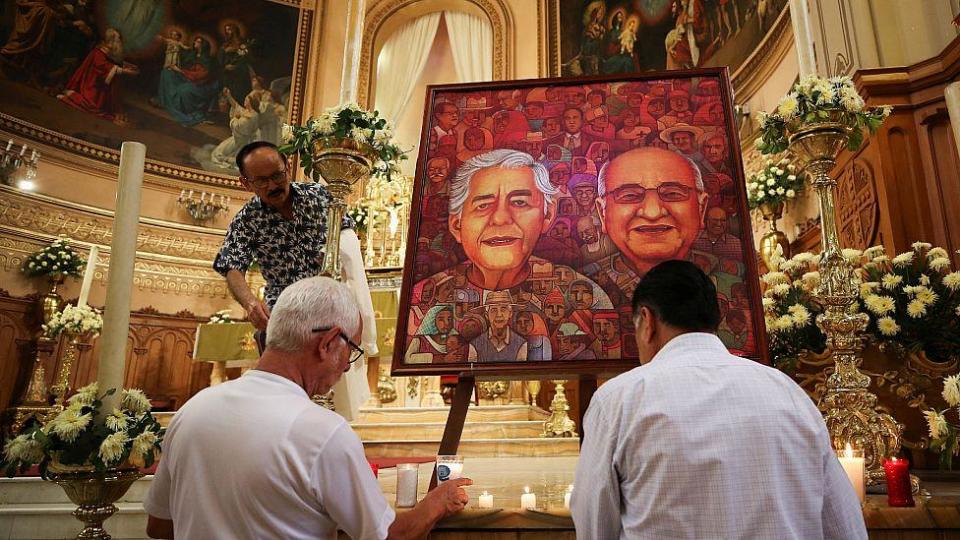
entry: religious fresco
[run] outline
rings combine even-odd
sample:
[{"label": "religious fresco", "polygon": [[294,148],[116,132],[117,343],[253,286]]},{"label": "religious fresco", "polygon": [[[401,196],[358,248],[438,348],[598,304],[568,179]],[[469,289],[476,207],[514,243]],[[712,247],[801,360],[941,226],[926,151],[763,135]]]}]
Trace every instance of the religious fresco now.
[{"label": "religious fresco", "polygon": [[282,124],[287,121],[292,91],[302,83],[293,79],[300,10],[294,6],[262,0],[181,0],[155,1],[103,0],[14,0],[0,3],[0,109],[10,116],[93,144],[115,149],[126,139],[145,142],[149,158],[213,173],[236,175],[235,154],[244,144],[260,138],[278,143]]},{"label": "religious fresco", "polygon": [[732,352],[755,358],[760,356],[761,311],[755,277],[756,265],[746,207],[739,153],[729,118],[730,94],[725,73],[715,68],[693,76],[633,75],[621,81],[559,80],[549,85],[533,82],[501,83],[432,87],[415,183],[411,229],[398,326],[395,367],[428,365],[439,372],[486,365],[549,361],[621,361],[630,366],[637,358],[631,315],[631,294],[643,273],[666,259],[687,259],[699,265],[717,285],[723,318],[719,334]]},{"label": "religious fresco", "polygon": [[640,71],[689,68],[726,65],[734,72],[763,40],[774,23],[786,7],[787,0],[564,0],[556,4],[555,11],[559,16],[555,35],[559,35],[560,73],[565,76],[629,73]]}]

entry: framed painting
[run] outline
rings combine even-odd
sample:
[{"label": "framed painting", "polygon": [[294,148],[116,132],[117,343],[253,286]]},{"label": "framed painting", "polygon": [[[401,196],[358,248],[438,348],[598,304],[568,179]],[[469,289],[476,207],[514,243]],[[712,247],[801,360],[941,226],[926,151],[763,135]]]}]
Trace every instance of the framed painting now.
[{"label": "framed painting", "polygon": [[0,3],[0,128],[83,155],[117,162],[119,145],[125,140],[137,140],[147,144],[148,171],[163,175],[224,184],[236,181],[235,153],[246,143],[258,139],[278,141],[283,122],[299,121],[314,11],[300,7],[300,0],[169,0],[136,2],[125,0],[20,0]]},{"label": "framed painting", "polygon": [[776,39],[774,30],[785,22],[789,25],[786,0],[550,0],[548,22],[551,73],[566,76],[630,73],[640,71],[726,66],[734,73],[770,37]]},{"label": "framed painting", "polygon": [[739,145],[734,128],[731,92],[727,68],[597,77],[433,86],[429,88],[417,167],[393,362],[394,374],[516,373],[542,370],[552,373],[607,373],[630,369],[638,363],[631,313],[632,292],[644,272],[663,260],[686,259],[698,264],[717,286],[723,320],[718,334],[733,352],[765,362],[763,319]]}]

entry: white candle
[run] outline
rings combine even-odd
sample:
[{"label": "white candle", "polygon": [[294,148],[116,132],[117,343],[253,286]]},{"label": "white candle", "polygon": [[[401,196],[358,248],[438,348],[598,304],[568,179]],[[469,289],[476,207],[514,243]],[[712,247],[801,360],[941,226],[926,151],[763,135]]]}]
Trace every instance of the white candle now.
[{"label": "white candle", "polygon": [[814,39],[811,30],[807,0],[790,0],[790,13],[794,36],[795,46],[797,50],[800,77],[817,74],[817,67],[814,46]]},{"label": "white candle", "polygon": [[20,157],[24,156],[27,149],[27,145],[25,144],[23,144],[22,148],[19,154]]},{"label": "white candle", "polygon": [[200,199],[201,202],[203,202],[206,194],[205,192],[201,192]]},{"label": "white candle", "polygon": [[35,161],[37,157],[38,154],[36,150],[32,150],[31,154],[30,161]]},{"label": "white candle", "polygon": [[188,196],[191,200],[194,194],[194,190],[190,190]]},{"label": "white candle", "polygon": [[78,302],[78,306],[83,306],[87,305],[89,294],[93,279],[98,255],[98,246],[95,245],[91,247],[83,279],[79,298]]},{"label": "white candle", "polygon": [[570,509],[570,503],[572,495],[573,488],[573,484],[568,486],[568,487],[564,495],[564,508],[568,510]]},{"label": "white candle", "polygon": [[840,462],[861,502],[862,505],[865,500],[865,476],[864,472],[865,466],[865,460],[861,452],[855,452],[848,442],[843,453],[839,458]]},{"label": "white candle", "polygon": [[482,509],[493,509],[493,496],[486,491],[484,491],[479,497],[478,502],[478,506]]},{"label": "white candle", "polygon": [[101,410],[107,415],[118,406],[124,375],[129,326],[131,295],[134,277],[134,268],[146,146],[137,142],[123,142],[121,150],[119,176],[111,245],[104,319],[100,340],[100,353],[97,374],[100,392],[116,387],[117,392],[104,398]]},{"label": "white candle", "polygon": [[417,502],[418,464],[405,463],[397,465],[397,477],[396,506],[400,508],[407,508],[414,507]]},{"label": "white candle", "polygon": [[528,486],[524,488],[525,493],[521,495],[520,508],[526,510],[532,510],[536,508],[536,495],[530,492],[530,488]]},{"label": "white candle", "polygon": [[5,150],[9,152],[12,147],[14,142],[13,139],[9,139]]}]

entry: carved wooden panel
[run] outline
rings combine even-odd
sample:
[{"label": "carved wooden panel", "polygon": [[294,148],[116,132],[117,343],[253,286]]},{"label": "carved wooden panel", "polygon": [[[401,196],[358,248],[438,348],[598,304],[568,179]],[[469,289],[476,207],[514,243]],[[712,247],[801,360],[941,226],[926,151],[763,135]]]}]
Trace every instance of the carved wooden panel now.
[{"label": "carved wooden panel", "polygon": [[0,411],[8,407],[24,387],[29,374],[30,357],[29,342],[37,326],[34,314],[36,307],[34,298],[12,298],[6,292],[0,289]]},{"label": "carved wooden panel", "polygon": [[843,170],[838,182],[835,201],[838,230],[842,246],[862,250],[872,246],[875,240],[880,217],[875,179],[870,164],[860,159],[853,159]]}]

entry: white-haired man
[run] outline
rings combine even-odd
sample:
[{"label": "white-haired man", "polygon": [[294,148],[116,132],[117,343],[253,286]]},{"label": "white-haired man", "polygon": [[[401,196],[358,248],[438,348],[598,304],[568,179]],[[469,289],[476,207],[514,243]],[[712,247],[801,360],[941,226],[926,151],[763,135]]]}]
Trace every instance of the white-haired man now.
[{"label": "white-haired man", "polygon": [[[530,278],[532,264],[547,263],[544,259],[532,256],[535,246],[542,235],[549,230],[557,215],[556,200],[558,189],[550,183],[548,170],[528,154],[514,150],[498,149],[475,156],[461,165],[450,182],[448,230],[461,245],[468,260],[426,279],[438,283],[450,276],[465,276],[468,287],[477,291],[479,298],[486,298],[490,291],[510,290],[513,298],[520,298],[521,285]],[[585,277],[569,269],[564,275],[571,276],[571,282]],[[570,283],[557,284],[563,288]]]},{"label": "white-haired man", "polygon": [[416,538],[424,536],[440,518],[463,509],[468,499],[461,486],[472,483],[467,479],[443,483],[408,513],[395,514],[384,498],[366,460],[360,440],[342,417],[313,403],[308,396],[326,393],[363,352],[356,344],[363,330],[359,309],[350,288],[329,278],[317,277],[297,281],[280,294],[267,326],[267,347],[256,367],[241,378],[201,391],[183,406],[172,420],[164,442],[163,455],[144,506],[149,515],[147,534],[155,538],[336,538],[338,529],[357,539]]},{"label": "white-haired man", "polygon": [[616,245],[619,252],[597,262],[599,268],[590,274],[615,300],[614,305],[627,305],[640,279],[649,269],[666,260],[685,259],[703,226],[708,199],[699,169],[694,162],[679,153],[654,147],[645,147],[624,152],[603,166],[599,174],[598,183],[597,208],[601,218],[603,231]]}]

